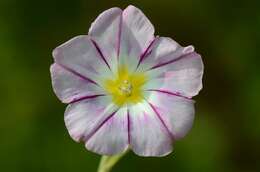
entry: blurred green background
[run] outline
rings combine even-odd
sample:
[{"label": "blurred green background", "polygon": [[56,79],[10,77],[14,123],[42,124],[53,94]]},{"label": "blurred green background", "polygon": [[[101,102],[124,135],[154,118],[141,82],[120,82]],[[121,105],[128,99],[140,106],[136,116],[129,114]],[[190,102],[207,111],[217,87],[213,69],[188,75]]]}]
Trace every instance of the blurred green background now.
[{"label": "blurred green background", "polygon": [[51,53],[55,47],[77,35],[86,34],[91,23],[102,11],[115,6],[123,8],[130,4],[136,5],[149,17],[156,29],[156,34],[171,37],[183,45],[193,44],[198,52],[202,54],[205,66],[204,88],[196,98],[196,118],[192,130],[184,139],[177,142],[173,153],[163,158],[143,158],[130,153],[114,168],[114,172],[129,172],[133,171],[142,172],[156,172],[160,171],[185,172],[253,172],[260,171],[260,65],[259,61],[260,29],[260,1],[254,0],[165,0],[156,1],[150,0],[129,1],[125,0],[40,0],[0,0],[0,49],[1,71],[0,88],[1,92],[0,107],[0,171],[7,172],[25,172],[32,171],[55,172],[59,171],[68,172],[95,172],[100,156],[86,151],[83,144],[76,143],[69,137],[63,121],[63,114],[66,106],[57,99],[52,90],[49,69],[53,61]]}]

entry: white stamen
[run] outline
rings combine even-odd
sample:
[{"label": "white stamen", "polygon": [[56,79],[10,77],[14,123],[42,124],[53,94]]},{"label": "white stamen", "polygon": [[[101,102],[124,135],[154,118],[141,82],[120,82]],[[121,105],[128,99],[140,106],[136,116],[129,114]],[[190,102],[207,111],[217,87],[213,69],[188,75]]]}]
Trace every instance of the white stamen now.
[{"label": "white stamen", "polygon": [[131,83],[127,80],[124,80],[123,82],[119,87],[120,92],[124,95],[127,96],[131,96],[132,91],[132,87]]}]

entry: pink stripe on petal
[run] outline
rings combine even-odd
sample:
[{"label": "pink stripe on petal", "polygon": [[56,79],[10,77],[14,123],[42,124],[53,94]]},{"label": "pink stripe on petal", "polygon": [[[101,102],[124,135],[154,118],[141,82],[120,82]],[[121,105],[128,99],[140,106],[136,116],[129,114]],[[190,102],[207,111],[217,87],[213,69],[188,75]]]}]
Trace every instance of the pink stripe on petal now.
[{"label": "pink stripe on petal", "polygon": [[176,96],[173,96],[169,94],[161,92],[151,92],[151,93],[147,101],[156,106],[156,110],[159,115],[160,113],[160,117],[174,137],[177,140],[185,136],[191,128],[193,123],[195,111],[194,110],[194,101],[192,100]]},{"label": "pink stripe on petal", "polygon": [[70,103],[80,99],[83,97],[89,97],[94,96],[101,95],[105,94],[104,90],[100,87],[93,81],[81,75],[74,71],[67,68],[56,63],[52,64],[52,65],[50,69],[52,81],[52,85],[55,93],[60,100],[64,103]]},{"label": "pink stripe on petal", "polygon": [[163,62],[165,63],[160,63],[154,66],[149,69],[150,70],[165,66],[165,65],[169,65],[170,64],[178,61],[184,58],[191,57],[189,56],[193,54],[191,53],[187,54],[182,55],[175,59],[173,59],[169,61]]},{"label": "pink stripe on petal", "polygon": [[119,8],[115,7],[102,12],[92,24],[90,29],[89,30],[89,34],[94,41],[98,44],[99,48],[110,67],[113,72],[117,71],[118,58],[120,42],[121,27],[122,15],[122,10]]},{"label": "pink stripe on petal", "polygon": [[130,133],[131,129],[131,121],[129,111],[129,109],[127,109],[127,114],[128,128],[128,144],[132,143],[131,142],[131,137]]},{"label": "pink stripe on petal", "polygon": [[63,69],[68,71],[69,72],[70,72],[76,76],[79,77],[88,82],[90,82],[94,84],[98,85],[96,82],[85,76],[70,68],[64,65],[60,64],[56,62],[55,64],[56,64],[63,68]]},{"label": "pink stripe on petal", "polygon": [[55,62],[69,70],[75,74],[79,76],[87,78],[97,83],[101,81],[103,76],[104,77],[111,76],[112,74],[105,62],[100,55],[95,46],[91,40],[89,36],[83,35],[81,35],[73,38],[65,43],[56,48],[53,52],[53,55]]},{"label": "pink stripe on petal", "polygon": [[115,115],[117,111],[116,111],[112,113],[107,117],[93,130],[91,131],[93,132],[89,133],[90,134],[84,137],[84,141],[86,142],[90,139],[96,134],[94,133],[97,133],[100,128],[104,125]]},{"label": "pink stripe on petal", "polygon": [[130,5],[123,11],[122,18],[121,30],[120,39],[119,63],[121,65],[128,65],[128,67],[130,71],[134,71],[138,65],[140,58],[141,55],[143,54],[154,38],[154,28],[149,19],[145,16],[141,10],[135,7]]},{"label": "pink stripe on petal", "polygon": [[187,97],[178,92],[173,92],[159,89],[149,89],[145,91],[155,91],[168,94],[171,95],[184,98],[190,100],[191,100],[191,97]]},{"label": "pink stripe on petal", "polygon": [[157,109],[153,104],[149,103],[149,104],[157,116],[160,121],[167,131],[172,140],[174,140],[174,135],[173,135],[168,127],[159,113]]},{"label": "pink stripe on petal", "polygon": [[81,140],[85,141],[89,139],[108,119],[112,117],[112,116],[117,110],[119,108],[111,104],[111,97],[109,96],[99,96],[94,98],[81,100],[82,101],[75,102],[69,105],[66,110],[64,120],[65,118],[65,123],[70,135],[75,141],[79,141]]},{"label": "pink stripe on petal", "polygon": [[117,41],[117,59],[118,59],[120,54],[121,40],[122,30],[123,20],[123,16],[122,15],[120,16],[119,27]]},{"label": "pink stripe on petal", "polygon": [[68,103],[70,104],[78,102],[86,99],[90,99],[95,98],[101,96],[105,96],[105,94],[99,94],[101,95],[97,95],[83,96],[75,98],[71,101]]},{"label": "pink stripe on petal", "polygon": [[144,101],[144,102],[134,105],[129,108],[129,112],[131,124],[130,134],[131,134],[130,146],[133,151],[140,156],[153,156],[157,157],[164,156],[168,154],[172,151],[172,138],[169,134],[165,127],[160,120],[151,107],[148,103]]},{"label": "pink stripe on petal", "polygon": [[115,114],[110,117],[100,125],[100,126],[91,137],[87,140],[86,144],[85,144],[87,149],[100,154],[111,155],[117,154],[122,152],[126,150],[128,146],[128,124],[127,109],[128,108],[124,107],[118,110]]},{"label": "pink stripe on petal", "polygon": [[138,68],[141,63],[152,51],[152,47],[153,45],[159,37],[158,36],[156,37],[151,41],[149,45],[141,55],[138,63],[137,68]]},{"label": "pink stripe on petal", "polygon": [[129,5],[123,12],[123,22],[124,22],[126,27],[128,27],[131,31],[133,35],[139,44],[142,48],[142,50],[145,50],[153,39],[154,39],[154,27],[150,21],[144,14],[141,10],[131,5]]},{"label": "pink stripe on petal", "polygon": [[166,65],[155,68],[146,72],[147,76],[148,76],[149,80],[143,87],[144,90],[161,90],[165,92],[171,93],[185,97],[190,98],[198,94],[202,87],[202,82],[203,70],[204,66],[200,55],[194,52],[176,59],[170,63]]},{"label": "pink stripe on petal", "polygon": [[142,60],[142,64],[138,67],[140,68],[139,71],[145,71],[157,68],[168,64],[178,60],[181,57],[194,51],[194,49],[192,46],[184,47],[180,46],[177,42],[176,43],[173,39],[165,37],[157,37],[151,47],[149,53],[147,53],[146,57]]},{"label": "pink stripe on petal", "polygon": [[101,49],[98,45],[94,40],[91,40],[99,53],[101,58],[102,58],[102,61],[103,59],[109,69],[111,69],[108,63],[103,54]]}]

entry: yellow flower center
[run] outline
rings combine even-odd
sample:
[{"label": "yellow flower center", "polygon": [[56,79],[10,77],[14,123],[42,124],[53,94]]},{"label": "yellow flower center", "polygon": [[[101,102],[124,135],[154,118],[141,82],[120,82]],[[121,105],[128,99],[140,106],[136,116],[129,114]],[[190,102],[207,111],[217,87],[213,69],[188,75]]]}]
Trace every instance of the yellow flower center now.
[{"label": "yellow flower center", "polygon": [[104,85],[105,89],[108,93],[112,95],[112,99],[114,103],[120,106],[121,106],[127,103],[132,104],[138,103],[139,102],[143,100],[143,94],[142,87],[147,80],[147,77],[142,73],[129,73],[128,68],[124,66],[120,66],[117,73],[114,79],[109,79],[105,80]]}]

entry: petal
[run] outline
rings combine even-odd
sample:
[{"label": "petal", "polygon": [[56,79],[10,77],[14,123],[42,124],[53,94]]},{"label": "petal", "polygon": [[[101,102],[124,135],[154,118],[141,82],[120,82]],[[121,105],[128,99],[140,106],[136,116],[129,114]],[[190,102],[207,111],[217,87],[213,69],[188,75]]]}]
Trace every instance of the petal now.
[{"label": "petal", "polygon": [[172,63],[159,68],[148,71],[148,75],[153,78],[145,85],[146,89],[158,89],[182,95],[188,97],[192,97],[198,94],[198,93],[202,88],[203,65],[200,55],[194,52]]},{"label": "petal", "polygon": [[53,56],[55,60],[55,63],[74,72],[97,83],[101,82],[102,78],[103,77],[110,76],[112,75],[104,60],[103,60],[95,46],[88,36],[84,35],[83,36],[79,36],[75,37],[67,42],[56,48],[53,52]]},{"label": "petal", "polygon": [[152,67],[160,65],[165,63],[170,62],[177,59],[182,56],[190,53],[194,51],[194,48],[191,46],[183,47],[181,46],[176,42],[170,38],[164,37],[156,37],[152,44],[148,49],[141,62],[139,66],[138,71],[145,71],[151,69]]},{"label": "petal", "polygon": [[92,24],[89,30],[89,34],[91,37],[97,44],[104,57],[107,61],[110,67],[111,67],[114,71],[117,65],[117,59],[119,48],[119,37],[121,30],[120,31],[120,26],[122,14],[122,10],[118,8],[112,8],[107,10],[100,14],[97,18]]},{"label": "petal", "polygon": [[71,137],[76,141],[82,141],[86,142],[91,136],[95,134],[100,127],[106,121],[114,114],[117,109],[117,107],[112,104],[110,104],[111,100],[111,96],[99,96],[101,97],[96,97],[91,99],[87,99],[77,102],[70,104],[67,108],[65,112],[65,124]]},{"label": "petal", "polygon": [[120,43],[120,47],[119,56],[120,64],[125,64],[130,65],[130,71],[135,70],[139,61],[140,57],[154,39],[154,28],[148,18],[144,15],[142,11],[135,7],[130,5],[123,12],[123,17],[121,27]]},{"label": "petal", "polygon": [[132,106],[129,108],[130,134],[130,144],[133,151],[137,154],[141,156],[164,156],[168,154],[172,151],[172,138],[168,130],[160,119],[147,102],[143,102]]},{"label": "petal", "polygon": [[168,38],[161,38],[154,42],[153,47],[148,54],[148,56],[143,59],[138,68],[138,72],[146,72],[150,80],[144,87],[144,89],[149,90],[158,89],[189,97],[196,96],[202,87],[203,63],[200,55],[195,52],[193,46],[182,47],[174,41]]},{"label": "petal", "polygon": [[86,147],[87,149],[99,154],[106,155],[112,155],[120,153],[126,150],[128,146],[128,127],[127,108],[125,107],[123,108],[122,108],[118,111],[102,125],[98,131],[86,142]]},{"label": "petal", "polygon": [[105,93],[102,88],[99,87],[95,84],[94,83],[79,76],[54,63],[51,67],[50,69],[51,73],[52,83],[54,91],[58,98],[64,103],[69,103],[80,100],[86,98],[105,94]]},{"label": "petal", "polygon": [[[128,28],[131,33],[135,38],[138,43],[142,49],[143,50],[148,47],[149,43],[153,40],[154,36],[154,27],[147,17],[145,16],[141,10],[131,5],[130,4],[123,12],[123,23],[125,24],[124,26]],[[124,35],[122,36],[126,36],[128,35]]]},{"label": "petal", "polygon": [[185,136],[188,132],[192,126],[194,118],[195,111],[194,110],[194,101],[190,99],[184,98],[177,95],[172,95],[172,94],[155,91],[151,91],[150,96],[148,100],[153,106],[154,107],[156,112],[160,115],[165,124],[172,134],[174,138],[175,139],[179,139]]}]

